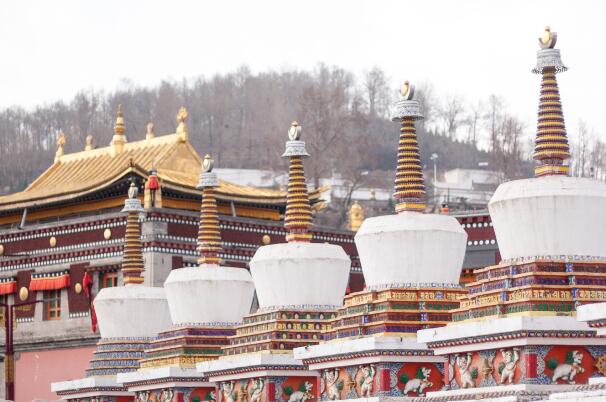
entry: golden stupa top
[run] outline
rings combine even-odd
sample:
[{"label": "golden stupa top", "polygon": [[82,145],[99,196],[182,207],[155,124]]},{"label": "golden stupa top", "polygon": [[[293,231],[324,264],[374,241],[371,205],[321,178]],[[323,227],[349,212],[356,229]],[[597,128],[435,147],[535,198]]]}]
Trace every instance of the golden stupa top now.
[{"label": "golden stupa top", "polygon": [[[149,137],[142,140],[122,143],[118,153],[113,144],[73,153],[60,155],[51,166],[36,179],[23,191],[0,197],[0,212],[64,202],[93,193],[104,188],[133,171],[145,178],[154,167],[164,189],[172,189],[187,193],[200,194],[197,188],[202,160],[184,134],[184,118],[186,114],[183,109],[179,114],[180,133]],[[239,202],[272,205],[285,205],[287,192],[240,185],[219,180],[219,184],[215,191],[217,199]],[[318,202],[325,187],[310,193],[313,202]],[[118,135],[123,135],[124,122],[119,114],[117,121]]]}]

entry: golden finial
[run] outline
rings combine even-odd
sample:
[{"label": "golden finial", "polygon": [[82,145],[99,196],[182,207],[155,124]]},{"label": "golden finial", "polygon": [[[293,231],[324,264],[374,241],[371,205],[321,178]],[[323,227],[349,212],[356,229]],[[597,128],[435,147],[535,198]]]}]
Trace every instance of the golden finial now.
[{"label": "golden finial", "polygon": [[361,205],[360,205],[356,199],[349,209],[348,214],[348,225],[349,229],[353,231],[357,231],[362,224],[364,220],[364,211]]},{"label": "golden finial", "polygon": [[63,131],[60,131],[57,137],[56,142],[56,147],[55,162],[59,162],[61,158],[64,154],[64,147],[66,143],[66,139],[65,135]]},{"label": "golden finial", "polygon": [[127,142],[125,134],[125,128],[122,109],[122,105],[120,104],[118,105],[116,122],[114,126],[114,135],[111,142],[111,154],[115,155],[123,151],[125,142]]},{"label": "golden finial", "polygon": [[154,124],[151,122],[149,122],[146,127],[147,131],[146,132],[146,139],[150,139],[154,138],[155,135],[154,130]]},{"label": "golden finial", "polygon": [[134,199],[137,198],[138,194],[138,189],[135,183],[133,182],[131,182],[128,192],[128,196],[130,199]]},{"label": "golden finial", "polygon": [[122,106],[120,103],[118,106],[116,122],[114,128],[114,130],[115,134],[119,135],[123,135],[125,131],[124,121],[123,118]]},{"label": "golden finial", "polygon": [[539,39],[539,43],[542,50],[543,49],[554,48],[557,40],[557,33],[551,31],[549,26],[546,26],[546,27],[543,34]]},{"label": "golden finial", "polygon": [[185,142],[188,140],[188,129],[185,121],[188,117],[188,113],[185,107],[182,106],[179,110],[177,116],[176,116],[178,124],[176,132],[180,141]]},{"label": "golden finial", "polygon": [[89,133],[86,138],[86,140],[85,151],[89,151],[93,149],[93,138],[92,134]]},{"label": "golden finial", "polygon": [[290,140],[294,141],[299,139],[301,135],[302,127],[300,126],[299,125],[297,121],[293,121],[289,130],[288,133]]},{"label": "golden finial", "polygon": [[204,173],[208,173],[212,171],[214,163],[214,161],[210,156],[209,154],[206,154],[202,162],[202,170]]}]

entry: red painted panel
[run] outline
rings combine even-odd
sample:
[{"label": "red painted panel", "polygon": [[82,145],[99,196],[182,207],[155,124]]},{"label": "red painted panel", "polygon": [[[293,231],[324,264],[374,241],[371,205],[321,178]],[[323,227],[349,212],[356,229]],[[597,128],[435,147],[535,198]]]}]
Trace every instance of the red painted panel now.
[{"label": "red painted panel", "polygon": [[51,350],[22,352],[16,361],[15,382],[15,391],[16,401],[49,400],[57,400],[58,396],[50,391],[51,383],[73,379],[83,378],[86,369],[95,349],[94,345],[85,347],[55,349]]}]

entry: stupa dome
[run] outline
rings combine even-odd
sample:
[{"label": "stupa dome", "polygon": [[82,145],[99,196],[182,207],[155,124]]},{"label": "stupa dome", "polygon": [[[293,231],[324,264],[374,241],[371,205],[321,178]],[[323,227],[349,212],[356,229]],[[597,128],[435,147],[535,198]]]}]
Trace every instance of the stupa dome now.
[{"label": "stupa dome", "polygon": [[244,315],[249,314],[254,294],[254,286],[250,273],[244,268],[223,267],[219,265],[221,260],[219,255],[222,250],[216,199],[214,193],[214,188],[219,184],[216,175],[212,170],[214,162],[207,154],[202,163],[202,169],[199,186],[203,191],[198,238],[200,256],[198,260],[199,266],[182,268],[171,271],[164,284],[172,321],[174,325],[198,324],[233,324],[240,323]]},{"label": "stupa dome", "polygon": [[285,218],[285,227],[288,231],[286,238],[288,243],[263,246],[259,248],[249,263],[256,288],[260,307],[265,308],[292,307],[324,307],[334,308],[341,306],[349,278],[351,262],[344,250],[339,246],[321,243],[310,243],[311,239],[312,214],[304,172],[303,158],[308,156],[304,142],[300,141],[301,129],[297,122],[293,122],[288,132],[289,140],[286,144],[286,150],[283,156],[289,158],[289,175],[287,204]]},{"label": "stupa dome", "polygon": [[341,246],[319,243],[292,242],[264,246],[259,248],[250,262],[251,272],[256,288],[260,308],[299,306],[341,307],[348,281],[351,261]]},{"label": "stupa dome", "polygon": [[93,301],[99,324],[99,330],[102,338],[146,338],[155,337],[157,333],[170,327],[171,321],[166,297],[163,288],[132,284],[124,286],[105,288],[100,291]]},{"label": "stupa dome", "polygon": [[402,212],[396,215],[380,216],[366,219],[356,235],[355,241],[367,287],[374,287],[410,284],[458,284],[466,248],[467,234],[455,218],[447,215],[427,214],[416,212]]},{"label": "stupa dome", "polygon": [[606,183],[592,179],[571,177],[560,175],[512,181],[500,184],[488,205],[502,258],[507,259],[542,256],[566,255],[567,256],[606,257],[603,241],[606,236]]}]

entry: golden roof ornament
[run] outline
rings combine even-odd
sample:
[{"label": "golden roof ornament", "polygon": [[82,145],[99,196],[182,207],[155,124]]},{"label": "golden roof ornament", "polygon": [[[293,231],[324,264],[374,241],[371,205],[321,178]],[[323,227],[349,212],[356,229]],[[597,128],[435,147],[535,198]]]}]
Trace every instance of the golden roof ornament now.
[{"label": "golden roof ornament", "polygon": [[86,144],[84,150],[87,151],[94,149],[93,142],[93,138],[92,134],[89,133],[86,137]]},{"label": "golden roof ornament", "polygon": [[148,140],[154,138],[155,135],[154,130],[154,124],[151,122],[149,122],[146,127],[146,139]]},{"label": "golden roof ornament", "polygon": [[65,135],[63,131],[60,131],[57,137],[56,142],[56,152],[54,162],[59,162],[61,158],[64,154],[64,147],[66,143],[66,139]]},{"label": "golden roof ornament", "polygon": [[364,213],[363,207],[359,204],[356,199],[350,207],[348,213],[348,228],[353,231],[357,231],[360,227],[365,218]]},{"label": "golden roof ornament", "polygon": [[288,136],[292,142],[300,139],[302,128],[299,126],[297,121],[293,121],[288,131]]},{"label": "golden roof ornament", "polygon": [[176,131],[178,138],[182,143],[188,141],[188,128],[185,122],[188,116],[188,113],[186,108],[182,106],[179,110],[176,117],[178,125]]},{"label": "golden roof ornament", "polygon": [[123,116],[122,106],[120,103],[118,106],[116,122],[114,126],[114,135],[110,144],[112,149],[110,151],[113,156],[123,151],[124,145],[127,141],[125,134],[125,128]]}]

